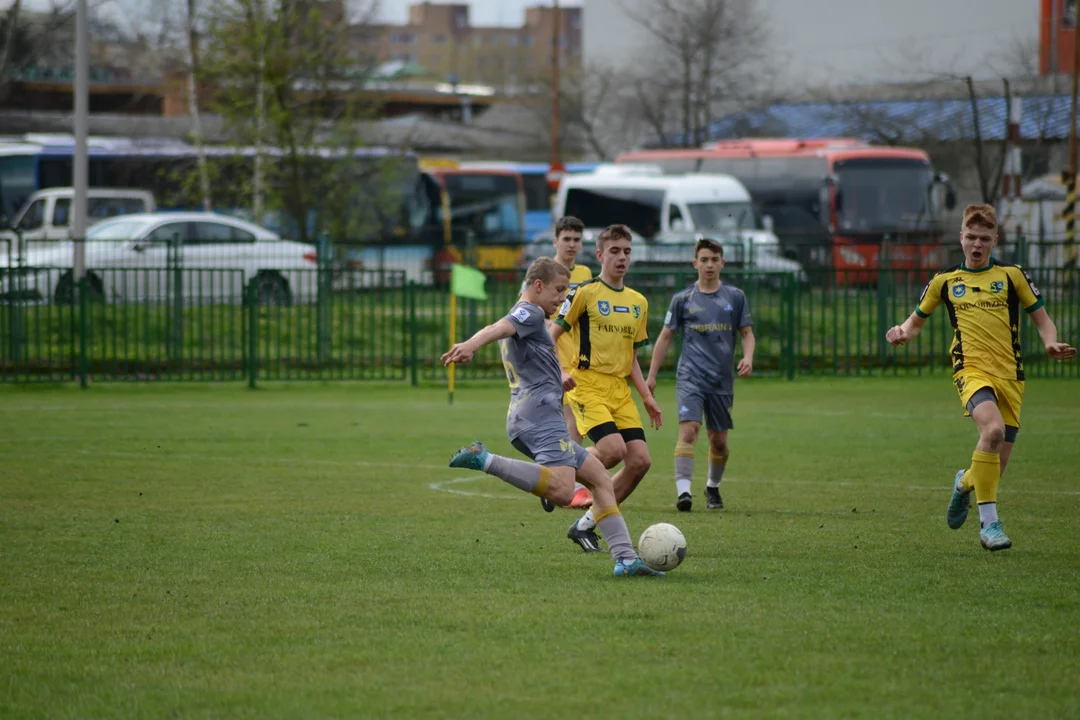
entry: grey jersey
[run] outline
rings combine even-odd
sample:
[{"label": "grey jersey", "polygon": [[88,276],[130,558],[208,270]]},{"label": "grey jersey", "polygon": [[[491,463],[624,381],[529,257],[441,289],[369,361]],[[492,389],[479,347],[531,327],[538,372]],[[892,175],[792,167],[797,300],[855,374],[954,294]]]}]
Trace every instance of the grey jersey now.
[{"label": "grey jersey", "polygon": [[562,414],[562,398],[561,369],[553,341],[545,323],[546,317],[541,307],[522,300],[517,303],[505,317],[515,328],[516,335],[499,341],[500,352],[511,390],[511,400],[507,421],[507,431],[511,440],[534,426],[551,420],[553,415],[565,425]]},{"label": "grey jersey", "polygon": [[664,321],[665,326],[675,332],[683,331],[683,341],[677,372],[677,382],[692,384],[708,392],[733,394],[735,345],[738,329],[753,325],[745,294],[737,288],[724,284],[715,293],[701,293],[696,284],[674,295]]}]

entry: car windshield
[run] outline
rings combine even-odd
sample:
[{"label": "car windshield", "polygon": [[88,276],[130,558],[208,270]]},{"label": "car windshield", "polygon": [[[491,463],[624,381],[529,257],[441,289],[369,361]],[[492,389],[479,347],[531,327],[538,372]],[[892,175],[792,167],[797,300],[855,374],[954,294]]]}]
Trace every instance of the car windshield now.
[{"label": "car windshield", "polygon": [[696,229],[703,230],[759,229],[759,224],[755,213],[752,204],[748,202],[736,202],[726,203],[711,202],[707,203],[688,203],[688,208]]},{"label": "car windshield", "polygon": [[138,233],[146,226],[146,222],[137,220],[119,220],[110,222],[103,222],[94,226],[87,231],[87,239],[127,240],[136,238]]}]

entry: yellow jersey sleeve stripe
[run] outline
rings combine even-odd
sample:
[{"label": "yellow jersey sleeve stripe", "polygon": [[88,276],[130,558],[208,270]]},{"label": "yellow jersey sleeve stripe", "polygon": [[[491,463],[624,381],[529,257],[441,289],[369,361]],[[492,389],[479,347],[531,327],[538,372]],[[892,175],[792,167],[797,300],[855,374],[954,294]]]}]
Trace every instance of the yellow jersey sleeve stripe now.
[{"label": "yellow jersey sleeve stripe", "polygon": [[1034,304],[1024,309],[1027,313],[1031,313],[1043,307],[1045,303],[1045,298],[1039,298]]},{"label": "yellow jersey sleeve stripe", "polygon": [[923,312],[921,308],[917,306],[915,309],[915,314],[920,317],[925,319],[930,317],[930,314]]},{"label": "yellow jersey sleeve stripe", "polygon": [[649,341],[647,338],[645,339],[634,343],[634,348],[637,349],[649,345]]},{"label": "yellow jersey sleeve stripe", "polygon": [[563,318],[559,317],[552,321],[567,332],[571,331],[571,327]]}]

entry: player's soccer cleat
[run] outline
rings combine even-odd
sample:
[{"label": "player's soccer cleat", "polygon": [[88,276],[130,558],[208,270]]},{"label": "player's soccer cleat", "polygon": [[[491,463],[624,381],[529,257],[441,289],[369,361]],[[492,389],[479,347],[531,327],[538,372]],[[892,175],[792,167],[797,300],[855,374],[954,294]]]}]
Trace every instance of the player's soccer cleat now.
[{"label": "player's soccer cleat", "polygon": [[718,488],[706,486],[705,493],[707,504],[707,509],[723,509],[724,507]]},{"label": "player's soccer cleat", "polygon": [[1001,521],[996,521],[980,530],[980,540],[983,547],[990,551],[994,551],[1007,549],[1012,546],[1011,540],[1005,535]]},{"label": "player's soccer cleat", "polygon": [[[576,490],[570,504],[561,507],[576,509],[587,509],[591,507],[593,503],[593,498],[587,488],[582,487]],[[553,512],[556,506],[549,500],[544,497],[540,498],[543,509],[547,512]]]},{"label": "player's soccer cleat", "polygon": [[567,537],[577,544],[586,552],[601,552],[599,539],[594,530],[582,530],[578,529],[576,520],[568,530]]},{"label": "player's soccer cleat", "polygon": [[473,441],[469,446],[463,447],[450,459],[449,466],[455,468],[462,468],[482,471],[489,455],[489,453],[480,441]]},{"label": "player's soccer cleat", "polygon": [[593,503],[593,499],[590,492],[587,488],[582,487],[576,490],[569,507],[576,509],[587,509],[591,507]]},{"label": "player's soccer cleat", "polygon": [[640,558],[635,558],[631,563],[627,564],[621,559],[615,563],[613,575],[617,577],[648,576],[664,576],[665,572],[654,570],[648,567]]},{"label": "player's soccer cleat", "polygon": [[683,512],[689,512],[692,508],[692,495],[688,492],[684,492],[678,496],[676,506],[678,511]]},{"label": "player's soccer cleat", "polygon": [[958,529],[965,523],[968,513],[970,505],[970,490],[965,491],[961,489],[960,482],[966,470],[960,469],[955,475],[952,495],[948,506],[947,515],[947,522],[949,527],[953,529]]}]

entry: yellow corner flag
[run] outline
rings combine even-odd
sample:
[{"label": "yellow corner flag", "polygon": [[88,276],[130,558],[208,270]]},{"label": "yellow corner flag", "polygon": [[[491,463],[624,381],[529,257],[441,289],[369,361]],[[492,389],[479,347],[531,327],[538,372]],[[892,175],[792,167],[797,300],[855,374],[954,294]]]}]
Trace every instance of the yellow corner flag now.
[{"label": "yellow corner flag", "polygon": [[485,275],[478,270],[456,263],[451,267],[451,293],[456,296],[478,300],[486,300],[487,298],[484,287],[486,279]]},{"label": "yellow corner flag", "polygon": [[[450,316],[449,321],[450,346],[456,345],[456,327],[457,309],[456,298],[460,296],[465,298],[477,300],[486,300],[487,296],[484,287],[486,279],[485,275],[478,270],[460,264],[454,263],[451,268],[451,274],[449,312]],[[455,363],[449,366],[448,375],[448,401],[452,406],[455,383]]]}]

